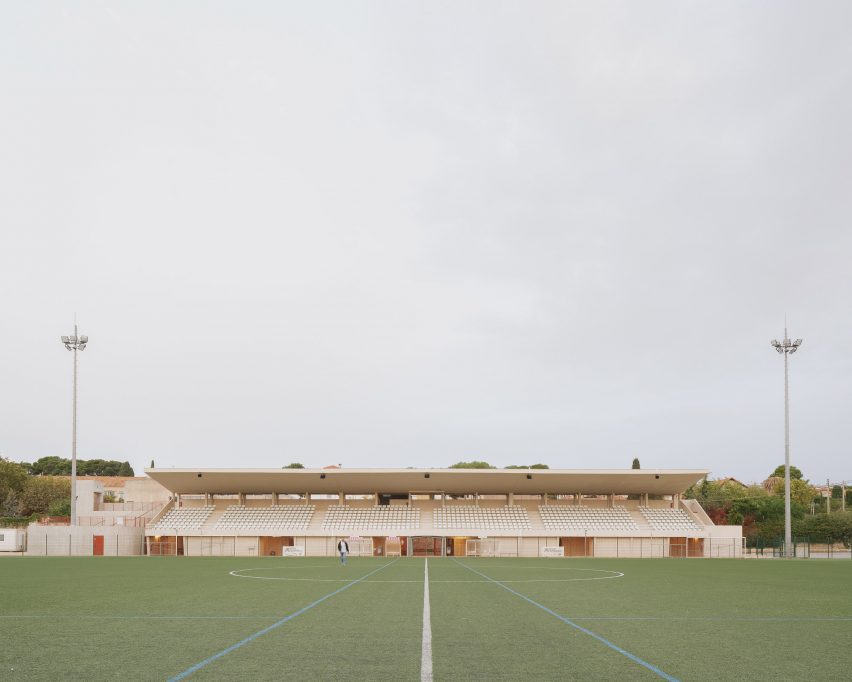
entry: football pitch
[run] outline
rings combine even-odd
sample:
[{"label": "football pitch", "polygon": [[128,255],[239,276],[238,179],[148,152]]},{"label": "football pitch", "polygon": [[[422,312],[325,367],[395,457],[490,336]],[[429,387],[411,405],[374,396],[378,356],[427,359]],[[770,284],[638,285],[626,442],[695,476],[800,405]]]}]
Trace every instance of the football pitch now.
[{"label": "football pitch", "polygon": [[553,559],[351,558],[345,567],[332,558],[22,558],[0,559],[0,680],[228,679],[361,680],[593,680],[738,680],[775,679],[844,680],[852,678],[852,561]]}]

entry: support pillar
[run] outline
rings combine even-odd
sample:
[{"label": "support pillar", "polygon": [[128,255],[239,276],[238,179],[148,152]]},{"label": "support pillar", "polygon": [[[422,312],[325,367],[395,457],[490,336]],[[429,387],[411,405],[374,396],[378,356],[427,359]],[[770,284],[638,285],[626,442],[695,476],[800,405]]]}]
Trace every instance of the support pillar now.
[{"label": "support pillar", "polygon": [[272,495],[272,506],[278,506],[279,504],[279,493],[277,492],[273,492]]},{"label": "support pillar", "polygon": [[507,506],[511,507],[514,506],[514,493],[511,492],[507,494]]}]

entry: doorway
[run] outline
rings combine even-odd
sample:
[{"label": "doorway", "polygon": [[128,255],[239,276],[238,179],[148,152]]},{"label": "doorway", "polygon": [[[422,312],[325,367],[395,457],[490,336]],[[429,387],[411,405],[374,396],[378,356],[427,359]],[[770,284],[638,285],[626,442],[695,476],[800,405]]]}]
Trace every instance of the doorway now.
[{"label": "doorway", "polygon": [[260,552],[261,556],[281,556],[283,553],[283,548],[288,547],[293,545],[293,538],[289,536],[262,536],[260,539]]},{"label": "doorway", "polygon": [[384,556],[386,549],[386,537],[378,537],[374,536],[372,539],[373,547],[373,556]]},{"label": "doorway", "polygon": [[104,556],[104,535],[93,535],[93,556]]},{"label": "doorway", "polygon": [[447,540],[447,555],[450,556],[462,557],[466,556],[466,542],[469,537],[449,537]]},{"label": "doorway", "polygon": [[564,549],[565,556],[572,557],[579,557],[594,556],[594,538],[582,537],[560,537],[560,544]]},{"label": "doorway", "polygon": [[686,556],[686,537],[671,537],[669,540],[669,556],[674,557],[681,558]]},{"label": "doorway", "polygon": [[443,539],[439,537],[425,536],[416,536],[411,538],[412,542],[412,555],[416,557],[430,557],[442,555],[442,549]]}]

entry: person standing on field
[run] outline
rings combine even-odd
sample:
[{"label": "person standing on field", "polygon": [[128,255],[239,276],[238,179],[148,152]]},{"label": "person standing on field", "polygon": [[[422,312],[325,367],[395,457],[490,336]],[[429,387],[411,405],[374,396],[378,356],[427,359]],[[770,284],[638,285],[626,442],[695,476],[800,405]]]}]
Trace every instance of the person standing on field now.
[{"label": "person standing on field", "polygon": [[341,538],[337,546],[338,551],[340,556],[341,564],[346,565],[347,560],[347,556],[349,552],[349,546],[347,541],[345,538]]}]

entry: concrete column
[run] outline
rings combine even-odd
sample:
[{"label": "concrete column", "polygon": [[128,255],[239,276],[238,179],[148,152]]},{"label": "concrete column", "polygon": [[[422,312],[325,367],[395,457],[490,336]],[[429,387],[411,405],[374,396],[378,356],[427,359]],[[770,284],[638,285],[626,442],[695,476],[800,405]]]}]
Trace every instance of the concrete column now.
[{"label": "concrete column", "polygon": [[238,493],[238,504],[244,506],[245,506],[246,502],[246,497],[245,493],[240,492],[242,493]]},{"label": "concrete column", "polygon": [[279,493],[273,491],[272,496],[272,505],[274,506],[278,506],[279,502]]},{"label": "concrete column", "polygon": [[514,506],[514,493],[508,493],[507,496],[507,506],[511,507]]},{"label": "concrete column", "polygon": [[339,501],[339,505],[344,505],[345,503],[345,493],[339,491],[338,495]]},{"label": "concrete column", "polygon": [[610,493],[607,500],[609,509],[614,507],[614,493]]},{"label": "concrete column", "polygon": [[581,504],[581,494],[579,493],[575,493],[574,496],[574,500],[575,506],[580,506]]}]

